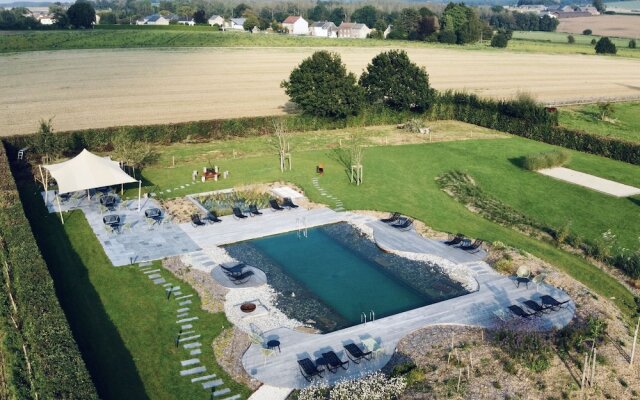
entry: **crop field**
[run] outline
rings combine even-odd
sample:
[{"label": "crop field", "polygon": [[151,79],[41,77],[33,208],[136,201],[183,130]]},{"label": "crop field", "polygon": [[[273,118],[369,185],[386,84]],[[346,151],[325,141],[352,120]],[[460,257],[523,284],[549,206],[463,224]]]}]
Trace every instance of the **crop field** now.
[{"label": "crop field", "polygon": [[561,19],[557,31],[577,34],[581,34],[586,29],[591,29],[594,35],[610,36],[632,38],[636,38],[640,37],[640,16],[618,15],[602,15],[600,16],[588,17],[566,18]]},{"label": "crop field", "polygon": [[[0,58],[0,135],[22,134],[35,131],[39,119],[54,117],[53,126],[55,131],[125,125],[163,123],[246,116],[283,114],[288,99],[280,85],[294,67],[316,50],[312,48],[293,47],[289,48],[216,48],[56,51],[7,54]],[[407,48],[410,58],[427,69],[432,85],[437,89],[467,90],[483,96],[508,97],[519,91],[528,91],[544,102],[612,97],[638,96],[640,60],[619,58],[572,55],[552,55],[500,52],[472,52],[461,50],[422,48]],[[380,48],[331,48],[339,53],[350,70],[359,74]]]},{"label": "crop field", "polygon": [[[569,47],[579,47],[588,46],[588,51],[593,51],[594,45],[591,44],[592,39],[598,40],[603,36],[596,35],[583,35],[581,30],[579,33],[573,33],[575,43],[571,44],[568,43],[568,35],[571,33],[561,32],[522,31],[515,31],[513,34],[513,39],[525,41],[535,41],[566,44]],[[619,50],[628,48],[629,38],[619,38],[610,36],[610,38]],[[640,18],[638,18],[638,22],[640,23]]]}]

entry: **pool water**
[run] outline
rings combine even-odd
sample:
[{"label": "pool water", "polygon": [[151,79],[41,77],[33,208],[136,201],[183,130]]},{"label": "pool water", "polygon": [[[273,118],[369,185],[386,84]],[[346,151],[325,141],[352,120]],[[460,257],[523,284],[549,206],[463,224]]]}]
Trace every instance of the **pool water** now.
[{"label": "pool water", "polygon": [[313,326],[322,332],[327,332],[345,328],[360,323],[362,312],[370,318],[370,311],[374,311],[377,319],[468,293],[461,284],[452,280],[436,265],[413,261],[381,251],[376,245],[349,224],[341,223],[309,229],[306,236],[298,232],[292,232],[226,246],[227,251],[235,258],[264,270],[271,286],[278,292],[277,305],[287,315]]}]

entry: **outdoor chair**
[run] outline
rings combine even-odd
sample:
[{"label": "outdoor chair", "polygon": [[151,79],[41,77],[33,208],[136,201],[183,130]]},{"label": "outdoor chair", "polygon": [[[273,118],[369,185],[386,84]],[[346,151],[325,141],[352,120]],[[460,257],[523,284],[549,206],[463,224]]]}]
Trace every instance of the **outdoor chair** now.
[{"label": "outdoor chair", "polygon": [[250,270],[249,270],[237,275],[227,275],[230,280],[236,285],[244,284],[245,283],[250,280],[251,276],[253,276],[254,272]]},{"label": "outdoor chair", "polygon": [[235,218],[240,219],[242,219],[247,218],[247,214],[246,216],[238,207],[233,207],[232,210]]},{"label": "outdoor chair", "polygon": [[249,207],[249,211],[251,215],[255,215],[257,216],[262,215],[262,212],[260,212],[255,204],[251,204]]},{"label": "outdoor chair", "polygon": [[391,224],[391,226],[397,229],[402,230],[409,230],[413,224],[413,220],[409,218],[404,217],[400,217],[395,223]]},{"label": "outdoor chair", "polygon": [[451,240],[446,241],[443,243],[449,246],[454,246],[458,245],[462,243],[464,239],[464,235],[460,233],[459,233]]},{"label": "outdoor chair", "polygon": [[382,219],[379,221],[386,223],[392,223],[396,221],[402,215],[398,212],[394,212],[387,218]]},{"label": "outdoor chair", "polygon": [[473,253],[480,251],[481,247],[483,243],[483,240],[477,239],[470,245],[464,246],[460,246],[459,248],[468,252]]},{"label": "outdoor chair", "polygon": [[332,351],[328,352],[322,353],[322,358],[326,361],[328,370],[333,373],[337,372],[338,368],[341,368],[347,371],[348,367],[349,361],[343,361]]},{"label": "outdoor chair", "polygon": [[226,275],[230,276],[242,274],[243,270],[246,266],[247,265],[241,262],[229,267],[221,264],[220,266],[223,271],[224,271]]},{"label": "outdoor chair", "polygon": [[535,312],[529,313],[524,310],[520,307],[516,305],[512,305],[507,308],[516,316],[526,319],[530,318],[537,315]]},{"label": "outdoor chair", "polygon": [[316,376],[322,378],[322,372],[325,371],[314,364],[309,358],[305,358],[297,361],[299,366],[300,371],[303,377],[309,382]]},{"label": "outdoor chair", "polygon": [[517,271],[516,274],[516,285],[518,288],[520,284],[525,284],[527,287],[528,290],[528,285],[531,280],[530,278],[531,274],[530,270],[525,266],[520,266]]},{"label": "outdoor chair", "polygon": [[372,351],[363,352],[355,343],[351,343],[344,346],[347,355],[350,360],[357,364],[359,364],[361,360],[365,359],[366,360],[371,360],[372,356]]},{"label": "outdoor chair", "polygon": [[560,302],[553,297],[549,295],[542,295],[541,298],[542,305],[544,308],[548,308],[554,311],[556,311],[560,309],[564,305],[568,304],[570,300],[567,300]]},{"label": "outdoor chair", "polygon": [[201,219],[200,215],[198,214],[192,214],[191,217],[191,222],[194,227],[202,226],[207,225]]},{"label": "outdoor chair", "polygon": [[210,224],[222,222],[222,220],[220,219],[215,211],[209,211],[204,219],[210,223],[212,223]]},{"label": "outdoor chair", "polygon": [[539,287],[543,284],[547,276],[547,273],[544,273],[544,272],[537,275],[531,280],[536,286],[536,291],[538,291]]},{"label": "outdoor chair", "polygon": [[527,301],[523,301],[523,304],[532,311],[538,315],[544,313],[548,311],[548,309],[544,308],[536,302],[532,300],[525,300]]},{"label": "outdoor chair", "polygon": [[286,197],[288,198],[284,198],[283,201],[282,206],[289,209],[298,208],[299,206],[293,203],[291,199],[291,198]]},{"label": "outdoor chair", "polygon": [[285,209],[279,205],[277,201],[278,200],[272,199],[268,201],[273,211],[281,211]]}]

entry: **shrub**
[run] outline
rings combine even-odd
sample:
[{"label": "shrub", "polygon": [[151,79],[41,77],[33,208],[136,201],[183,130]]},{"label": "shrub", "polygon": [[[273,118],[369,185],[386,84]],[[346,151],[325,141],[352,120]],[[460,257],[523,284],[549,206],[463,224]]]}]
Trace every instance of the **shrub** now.
[{"label": "shrub", "polygon": [[570,159],[570,155],[567,151],[560,150],[551,151],[534,154],[523,157],[522,162],[522,166],[526,169],[534,171],[536,170],[561,166],[567,163]]},{"label": "shrub", "polygon": [[498,33],[492,37],[491,42],[491,47],[498,48],[506,48],[508,44],[509,39],[505,33]]},{"label": "shrub", "polygon": [[585,35],[592,35],[592,30],[590,29],[586,29],[584,30],[583,30],[582,34]]},{"label": "shrub", "polygon": [[330,392],[330,400],[387,400],[396,398],[403,393],[407,385],[406,379],[402,377],[387,378],[382,372],[375,372],[359,379],[340,382],[333,387]]},{"label": "shrub", "polygon": [[573,35],[568,35],[567,38],[567,40],[569,44],[573,44],[575,43],[575,39]]},{"label": "shrub", "polygon": [[514,264],[512,260],[505,258],[503,258],[499,260],[494,264],[494,268],[497,272],[510,275],[514,274],[516,271]]},{"label": "shrub", "polygon": [[438,41],[441,43],[452,44],[456,44],[457,41],[457,37],[454,31],[441,31],[438,36]]},{"label": "shrub", "polygon": [[[499,343],[503,351],[510,356],[513,360],[517,361],[525,367],[534,372],[542,372],[549,368],[552,351],[551,342],[541,334],[537,332],[519,331],[503,328],[496,332],[495,340]],[[504,365],[507,372],[513,373],[513,368],[511,365],[508,371],[507,366],[510,360],[504,360]]]},{"label": "shrub", "polygon": [[636,47],[636,41],[635,39],[631,39],[628,44],[628,47],[632,49],[635,49]]},{"label": "shrub", "polygon": [[617,53],[617,49],[614,43],[607,37],[601,37],[597,42],[595,46],[596,55],[597,54],[615,54]]},{"label": "shrub", "polygon": [[592,45],[596,45],[596,40],[597,39],[593,38],[590,43]]}]

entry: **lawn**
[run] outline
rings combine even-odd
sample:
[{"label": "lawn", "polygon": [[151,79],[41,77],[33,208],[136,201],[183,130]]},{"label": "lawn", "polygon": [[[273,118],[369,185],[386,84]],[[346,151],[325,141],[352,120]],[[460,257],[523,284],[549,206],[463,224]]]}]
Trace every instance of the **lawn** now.
[{"label": "lawn", "polygon": [[[21,185],[22,199],[40,247],[54,279],[56,291],[101,399],[209,399],[210,395],[198,384],[192,384],[188,378],[179,376],[181,360],[192,358],[184,349],[175,347],[174,342],[179,329],[175,322],[177,305],[174,300],[167,300],[162,287],[154,285],[136,266],[115,268],[110,263],[82,213],[78,211],[66,214],[64,226],[54,214],[47,214],[40,199],[34,194],[32,185]],[[209,372],[217,374],[233,392],[247,396],[250,392],[247,388],[232,381],[216,364],[210,344],[228,322],[222,313],[210,314],[200,309],[200,301],[196,295],[189,314],[200,318],[194,326],[202,336],[202,353],[199,357]],[[181,287],[184,295],[196,292],[163,269],[161,276]],[[160,262],[154,262],[153,267],[160,268]]]},{"label": "lawn", "polygon": [[608,119],[604,121],[600,119],[600,113],[597,105],[588,105],[564,107],[560,109],[559,117],[559,121],[561,125],[571,129],[575,129],[585,131],[593,134],[622,139],[635,142],[640,142],[640,102],[631,102],[627,103],[613,103],[614,112]]},{"label": "lawn", "polygon": [[[513,39],[533,41],[544,42],[567,44],[569,48],[568,39],[569,33],[555,32],[527,31],[515,31],[513,34]],[[591,35],[573,34],[575,41],[574,45],[587,45],[592,51],[594,45],[590,45],[593,39],[598,40],[602,37],[598,35]],[[624,48],[628,48],[629,40],[628,38],[620,38],[610,37],[613,43],[617,46],[618,50],[623,50]]]},{"label": "lawn", "polygon": [[[492,51],[500,52],[509,51],[557,54],[595,54],[592,45],[581,44],[567,45],[565,34],[540,32],[516,32],[507,49],[497,49],[490,47],[488,41],[462,46],[410,41],[366,39],[336,39],[274,34],[252,34],[241,32],[218,32],[206,27],[197,27],[193,30],[188,27],[175,28],[149,27],[119,27],[112,29],[99,29],[83,31],[62,30],[58,31],[13,32],[3,35],[0,44],[0,53],[45,50],[120,48],[178,47],[363,47],[400,48],[421,47]],[[618,45],[618,56],[640,58],[640,49],[627,49],[628,40],[623,45]]]}]

